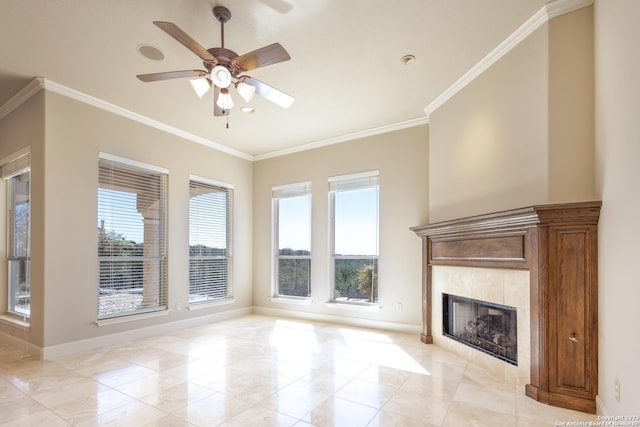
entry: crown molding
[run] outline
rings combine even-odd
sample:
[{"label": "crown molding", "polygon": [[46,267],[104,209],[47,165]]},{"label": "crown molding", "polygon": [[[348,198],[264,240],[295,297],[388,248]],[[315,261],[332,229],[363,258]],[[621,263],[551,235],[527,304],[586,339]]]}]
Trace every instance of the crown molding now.
[{"label": "crown molding", "polygon": [[43,89],[50,91],[126,118],[191,141],[246,160],[255,161],[276,157],[326,146],[374,135],[380,134],[428,123],[428,117],[423,117],[339,136],[261,155],[253,156],[214,142],[208,139],[198,136],[131,111],[84,93],[42,77],[36,77],[27,85],[2,106],[0,106],[0,120],[12,112],[34,95]]},{"label": "crown molding", "polygon": [[502,42],[481,60],[428,105],[424,109],[425,114],[428,116],[441,106],[486,70],[513,49],[522,41],[543,25],[553,18],[566,14],[593,4],[593,0],[556,0],[545,5],[514,32]]},{"label": "crown molding", "polygon": [[259,155],[253,156],[253,161],[258,161],[309,150],[349,141],[362,138],[422,125],[430,123],[427,116],[396,123],[338,136],[297,146],[281,150],[271,152]]},{"label": "crown molding", "polygon": [[29,82],[29,83],[2,105],[0,105],[0,120],[7,116],[21,106],[25,102],[37,93],[44,87],[43,83],[44,79],[40,77],[36,77]]},{"label": "crown molding", "polygon": [[252,156],[247,154],[185,131],[139,114],[84,93],[43,78],[45,89],[115,114],[143,124],[190,141],[198,143],[228,154],[247,160],[252,160]]},{"label": "crown molding", "polygon": [[427,116],[356,132],[346,134],[285,149],[253,156],[150,118],[41,77],[37,77],[0,107],[0,120],[7,116],[39,91],[45,89],[143,124],[179,137],[249,161],[257,161],[286,155],[403,129],[429,123],[429,115],[452,97],[536,30],[553,18],[592,5],[594,0],[556,0],[545,5],[514,32],[428,105],[423,109]]},{"label": "crown molding", "polygon": [[139,114],[76,90],[52,81],[42,77],[35,77],[32,81],[0,107],[0,120],[8,115],[33,96],[43,89],[50,91],[95,107],[146,125],[190,141],[198,143],[228,154],[247,160],[252,161],[253,156],[214,142],[210,140],[190,133]]}]

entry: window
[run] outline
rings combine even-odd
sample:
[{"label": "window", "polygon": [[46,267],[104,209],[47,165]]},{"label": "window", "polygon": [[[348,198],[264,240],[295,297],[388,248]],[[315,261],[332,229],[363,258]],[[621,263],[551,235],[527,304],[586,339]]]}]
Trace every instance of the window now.
[{"label": "window", "polygon": [[108,155],[102,153],[99,160],[98,211],[98,257],[99,263],[98,296],[98,319],[102,319],[166,309],[167,305],[166,215],[167,170]]},{"label": "window", "polygon": [[310,297],[311,249],[311,182],[275,187],[272,192],[274,215],[274,251],[275,255],[274,266],[274,296],[279,297],[299,297],[306,298]]},{"label": "window", "polygon": [[378,303],[378,212],[379,198],[378,171],[365,173],[329,178],[329,187],[331,218],[331,273],[333,281],[333,302]]},{"label": "window", "polygon": [[232,224],[233,188],[225,184],[214,183],[200,178],[192,177],[189,184],[190,197],[189,202],[189,303],[193,304],[222,299],[231,298],[232,236]]},{"label": "window", "polygon": [[7,192],[7,225],[8,291],[8,301],[7,312],[26,318],[30,317],[30,236],[31,232],[30,221],[31,206],[30,199],[30,153],[20,153],[12,160],[4,163],[1,168],[2,177],[6,184]]}]

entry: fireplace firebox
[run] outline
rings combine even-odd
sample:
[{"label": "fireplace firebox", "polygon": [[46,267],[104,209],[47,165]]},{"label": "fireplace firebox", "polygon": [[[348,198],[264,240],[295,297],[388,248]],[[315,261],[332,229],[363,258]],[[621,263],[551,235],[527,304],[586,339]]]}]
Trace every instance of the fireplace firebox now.
[{"label": "fireplace firebox", "polygon": [[443,293],[443,335],[514,365],[518,365],[517,336],[517,312],[516,308]]}]

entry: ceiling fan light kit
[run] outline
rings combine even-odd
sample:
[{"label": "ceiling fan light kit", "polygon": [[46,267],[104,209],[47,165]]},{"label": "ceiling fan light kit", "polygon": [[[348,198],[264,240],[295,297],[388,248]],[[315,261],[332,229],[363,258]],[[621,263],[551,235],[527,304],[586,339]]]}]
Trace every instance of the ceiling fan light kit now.
[{"label": "ceiling fan light kit", "polygon": [[256,90],[255,86],[250,85],[246,83],[243,81],[239,81],[237,85],[236,84],[236,89],[240,96],[248,103],[250,102],[254,95]]},{"label": "ceiling fan light kit", "polygon": [[200,79],[192,79],[189,81],[194,91],[199,98],[202,98],[210,89],[211,84],[210,83],[207,79],[203,78],[198,78]]},{"label": "ceiling fan light kit", "polygon": [[228,88],[233,85],[240,96],[248,103],[255,93],[284,108],[288,108],[296,100],[289,95],[243,73],[251,70],[289,60],[290,56],[284,48],[277,42],[242,55],[238,55],[234,51],[224,48],[224,24],[230,20],[231,14],[227,7],[217,6],[212,9],[214,16],[221,24],[221,47],[206,49],[177,26],[171,22],[155,21],[153,23],[202,59],[205,70],[186,70],[137,75],[138,79],[144,82],[149,82],[180,78],[197,77],[190,80],[190,84],[198,97],[202,98],[213,85],[214,89],[214,116],[228,116],[230,110],[234,105]]},{"label": "ceiling fan light kit", "polygon": [[234,104],[228,89],[224,88],[220,90],[220,93],[216,102],[216,103],[221,109],[225,110],[229,110],[233,108]]},{"label": "ceiling fan light kit", "polygon": [[231,74],[227,68],[221,65],[217,65],[212,69],[211,74],[212,80],[215,85],[221,88],[228,88],[232,81],[232,77]]}]

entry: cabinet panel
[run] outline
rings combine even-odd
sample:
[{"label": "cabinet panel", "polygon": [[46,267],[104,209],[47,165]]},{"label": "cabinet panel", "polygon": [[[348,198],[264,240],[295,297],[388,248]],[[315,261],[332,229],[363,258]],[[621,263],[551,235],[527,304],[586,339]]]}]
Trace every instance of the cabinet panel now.
[{"label": "cabinet panel", "polygon": [[593,363],[591,352],[593,331],[590,329],[595,322],[591,301],[592,288],[591,283],[591,242],[593,235],[590,228],[561,228],[551,227],[550,234],[549,262],[550,270],[550,311],[549,350],[555,359],[549,369],[550,379],[549,388],[551,392],[587,399],[595,398],[592,370]]}]

